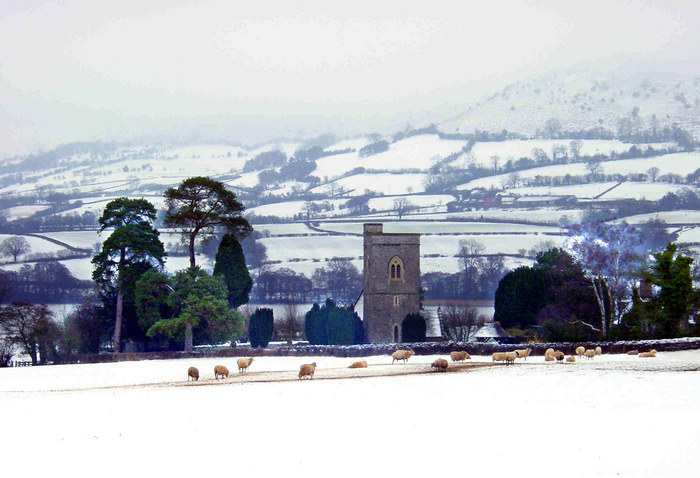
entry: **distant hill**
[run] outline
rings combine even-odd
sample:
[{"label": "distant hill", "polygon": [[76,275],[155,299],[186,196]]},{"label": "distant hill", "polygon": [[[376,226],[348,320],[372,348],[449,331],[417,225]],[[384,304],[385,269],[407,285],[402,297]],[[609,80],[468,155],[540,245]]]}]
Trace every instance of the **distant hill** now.
[{"label": "distant hill", "polygon": [[[545,132],[547,120],[555,119],[563,131],[575,131],[584,129],[603,128],[617,135],[621,127],[645,130],[662,129],[676,124],[694,135],[696,139],[700,137],[700,76],[653,70],[640,73],[638,69],[620,69],[611,71],[579,70],[563,70],[511,84],[470,107],[463,113],[439,123],[439,129],[446,133],[470,133],[476,130],[492,132],[506,130],[530,136]],[[631,120],[629,127],[625,120]]]}]

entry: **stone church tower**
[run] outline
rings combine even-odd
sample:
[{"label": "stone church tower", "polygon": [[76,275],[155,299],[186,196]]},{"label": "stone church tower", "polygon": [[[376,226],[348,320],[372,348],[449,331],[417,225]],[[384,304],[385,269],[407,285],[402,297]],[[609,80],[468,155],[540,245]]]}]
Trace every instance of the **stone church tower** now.
[{"label": "stone church tower", "polygon": [[408,313],[420,313],[420,234],[394,233],[384,233],[382,223],[366,223],[364,227],[364,273],[363,316],[365,339],[368,343],[389,343],[402,341],[402,322]]}]

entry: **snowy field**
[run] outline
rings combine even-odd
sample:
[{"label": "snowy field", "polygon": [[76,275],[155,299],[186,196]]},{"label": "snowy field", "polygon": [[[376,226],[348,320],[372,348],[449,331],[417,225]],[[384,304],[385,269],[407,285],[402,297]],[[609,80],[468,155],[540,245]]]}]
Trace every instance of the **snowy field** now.
[{"label": "snowy field", "polygon": [[[653,167],[659,168],[659,175],[672,173],[684,176],[693,172],[700,167],[700,153],[695,151],[690,153],[678,153],[646,158],[606,161],[601,163],[602,174],[619,174],[623,175],[645,173]],[[575,176],[584,176],[589,174],[584,163],[571,163],[573,164],[553,165],[519,171],[517,173],[521,179],[531,179],[537,176],[548,177],[562,177],[568,174]],[[456,187],[460,190],[470,190],[476,188],[501,188],[508,182],[509,174],[501,174],[477,179]]]},{"label": "snowy field", "polygon": [[[614,355],[571,364],[544,363],[540,356],[514,366],[461,367],[454,373],[432,373],[429,366],[435,356],[415,356],[405,365],[390,365],[390,356],[368,357],[368,369],[347,370],[350,359],[322,357],[266,357],[256,359],[245,379],[234,372],[226,381],[213,381],[213,366],[220,362],[235,371],[235,359],[192,359],[6,369],[0,369],[0,396],[5,409],[2,443],[4,475],[15,476],[31,468],[32,475],[123,476],[125,467],[138,469],[138,475],[176,476],[225,474],[268,476],[368,476],[390,476],[405,467],[407,476],[450,476],[460,469],[476,476],[624,476],[695,477],[700,463],[697,447],[700,430],[700,351],[660,353],[656,360]],[[300,363],[318,362],[315,380],[302,382],[295,378]],[[186,368],[193,365],[200,369],[200,382],[187,384]],[[411,375],[368,377],[376,370],[415,372]],[[475,357],[473,361],[488,362],[489,357]]]}]

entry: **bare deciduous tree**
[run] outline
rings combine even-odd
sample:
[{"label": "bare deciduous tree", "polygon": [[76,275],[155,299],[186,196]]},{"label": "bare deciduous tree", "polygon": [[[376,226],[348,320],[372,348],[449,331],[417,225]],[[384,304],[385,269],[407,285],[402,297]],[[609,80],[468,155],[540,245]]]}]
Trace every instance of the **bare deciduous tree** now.
[{"label": "bare deciduous tree", "polygon": [[468,306],[461,306],[450,304],[441,309],[443,330],[443,335],[449,340],[460,342],[467,342],[473,335],[485,322],[485,317],[478,314],[476,308]]},{"label": "bare deciduous tree", "polygon": [[401,197],[394,200],[393,204],[393,208],[400,219],[406,214],[412,211],[415,207],[406,197]]},{"label": "bare deciduous tree", "polygon": [[298,338],[302,329],[302,327],[298,305],[292,301],[287,301],[284,306],[283,315],[281,321],[276,328],[280,336],[279,338],[287,341],[287,345],[291,345],[292,341]]},{"label": "bare deciduous tree", "polygon": [[24,237],[18,236],[13,236],[4,240],[0,245],[0,253],[4,256],[12,256],[15,263],[18,261],[18,257],[31,251],[30,245]]}]

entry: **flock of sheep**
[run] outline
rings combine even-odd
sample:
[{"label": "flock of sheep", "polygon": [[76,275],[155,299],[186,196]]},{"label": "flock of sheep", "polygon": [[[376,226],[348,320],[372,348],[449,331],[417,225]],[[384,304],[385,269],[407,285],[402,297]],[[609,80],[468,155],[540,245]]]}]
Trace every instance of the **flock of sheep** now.
[{"label": "flock of sheep", "polygon": [[[316,363],[302,365],[298,375],[300,379],[307,378],[312,379],[315,373]],[[247,370],[254,360],[253,356],[248,358],[241,358],[237,360],[238,370],[240,374],[246,374]],[[227,367],[223,365],[216,365],[214,369],[216,381],[220,378],[228,378],[229,374],[229,371]],[[199,370],[195,367],[189,367],[188,372],[188,381],[197,381],[199,378]],[[364,362],[364,366],[366,367],[366,362]]]},{"label": "flock of sheep", "polygon": [[[545,351],[544,358],[546,362],[559,361],[576,362],[576,358],[592,359],[596,356],[602,355],[602,348],[599,346],[594,349],[586,349],[582,346],[575,348],[575,355],[566,356],[563,352],[550,348]],[[503,362],[507,365],[513,365],[518,358],[522,358],[526,361],[532,351],[531,347],[507,352],[497,352],[492,354],[492,362]],[[301,365],[298,377],[300,379],[313,379],[316,367],[316,362]],[[414,352],[409,349],[399,349],[392,353],[392,364],[398,361],[407,362]],[[250,357],[237,359],[238,370],[240,374],[245,374],[255,358]],[[460,362],[472,358],[466,351],[454,351],[450,353],[451,362]],[[447,370],[449,364],[445,358],[437,358],[430,366],[438,371],[443,372]],[[216,365],[214,369],[216,381],[220,378],[228,378],[229,372],[228,367],[221,365]],[[656,350],[652,349],[646,352],[640,352],[636,350],[629,351],[626,355],[637,355],[642,358],[651,358],[656,357]],[[195,381],[199,379],[199,370],[195,367],[188,367],[188,381]],[[369,365],[364,359],[353,363],[347,368],[365,368]]]}]

